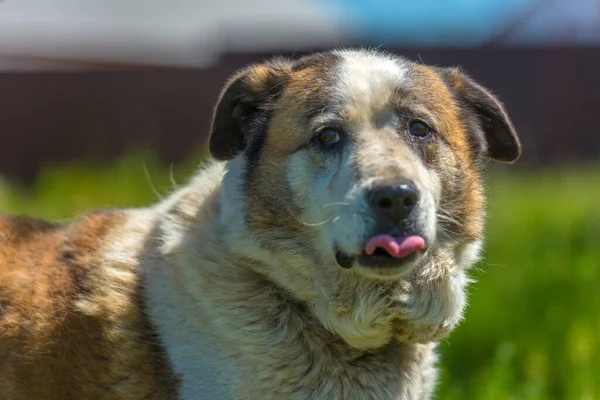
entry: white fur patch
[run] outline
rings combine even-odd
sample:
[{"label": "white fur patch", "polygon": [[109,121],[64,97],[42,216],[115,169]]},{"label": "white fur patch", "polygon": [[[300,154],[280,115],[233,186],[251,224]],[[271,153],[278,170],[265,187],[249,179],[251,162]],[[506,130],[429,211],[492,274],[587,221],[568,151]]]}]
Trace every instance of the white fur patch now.
[{"label": "white fur patch", "polygon": [[389,56],[382,53],[358,51],[337,51],[336,54],[343,59],[336,74],[337,82],[336,81],[337,96],[345,102],[355,102],[359,105],[371,105],[379,103],[378,99],[392,89],[397,87],[408,79],[408,67],[402,64],[401,60]]}]

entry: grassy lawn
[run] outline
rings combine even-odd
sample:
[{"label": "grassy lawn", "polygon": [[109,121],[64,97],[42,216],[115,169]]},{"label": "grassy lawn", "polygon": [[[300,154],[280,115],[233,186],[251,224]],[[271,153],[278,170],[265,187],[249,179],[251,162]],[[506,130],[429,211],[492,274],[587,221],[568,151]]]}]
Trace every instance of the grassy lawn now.
[{"label": "grassy lawn", "polygon": [[[563,171],[495,172],[489,180],[490,207],[485,261],[479,264],[473,274],[478,282],[471,287],[470,303],[465,321],[440,347],[442,355],[442,373],[438,399],[600,399],[600,168],[571,168]],[[0,211],[22,213],[58,220],[67,220],[80,213],[97,207],[145,205],[168,193],[176,182],[180,183],[193,169],[195,163],[178,167],[172,173],[153,158],[137,156],[123,159],[109,168],[74,165],[46,168],[34,189],[26,190],[0,181]]]},{"label": "grassy lawn", "polygon": [[442,346],[444,371],[441,392],[443,399],[600,399],[600,171],[597,167],[564,171],[519,173],[508,176],[493,176],[489,183],[491,200],[485,260],[474,275],[478,281],[471,289],[470,305],[464,322]]}]

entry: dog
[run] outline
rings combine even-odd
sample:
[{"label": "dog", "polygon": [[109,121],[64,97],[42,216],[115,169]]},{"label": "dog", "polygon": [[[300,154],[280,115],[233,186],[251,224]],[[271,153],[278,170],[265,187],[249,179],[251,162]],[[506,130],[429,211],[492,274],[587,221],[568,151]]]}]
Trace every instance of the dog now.
[{"label": "dog", "polygon": [[241,69],[226,84],[215,107],[208,147],[212,157],[187,184],[149,208],[94,211],[65,226],[27,217],[7,216],[0,217],[0,398],[13,400],[272,399],[429,399],[434,395],[437,373],[435,345],[463,319],[469,268],[478,260],[483,241],[485,208],[484,169],[489,160],[511,163],[519,157],[522,145],[500,100],[458,68],[428,66],[377,50],[339,49],[293,59],[275,58]]}]

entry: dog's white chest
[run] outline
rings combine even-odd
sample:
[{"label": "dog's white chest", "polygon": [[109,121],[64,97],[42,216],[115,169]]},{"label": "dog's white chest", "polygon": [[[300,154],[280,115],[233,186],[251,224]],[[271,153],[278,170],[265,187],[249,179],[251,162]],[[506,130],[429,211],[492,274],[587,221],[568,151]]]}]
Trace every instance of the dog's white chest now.
[{"label": "dog's white chest", "polygon": [[163,342],[169,357],[174,372],[180,379],[179,393],[182,400],[209,400],[218,399],[227,400],[233,398],[231,391],[232,384],[235,380],[235,371],[232,363],[222,358],[210,338],[200,334],[192,339],[187,334],[185,338],[175,333],[163,335]]}]

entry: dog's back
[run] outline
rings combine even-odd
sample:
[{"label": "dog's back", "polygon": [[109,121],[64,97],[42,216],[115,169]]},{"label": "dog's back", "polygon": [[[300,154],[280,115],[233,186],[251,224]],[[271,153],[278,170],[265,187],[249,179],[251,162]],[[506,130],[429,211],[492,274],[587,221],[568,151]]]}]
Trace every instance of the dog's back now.
[{"label": "dog's back", "polygon": [[14,400],[125,399],[175,399],[174,384],[167,370],[166,363],[141,308],[135,265],[114,261],[105,255],[116,230],[121,230],[129,217],[123,212],[101,212],[91,214],[68,226],[59,226],[35,219],[0,217],[0,398]]}]

